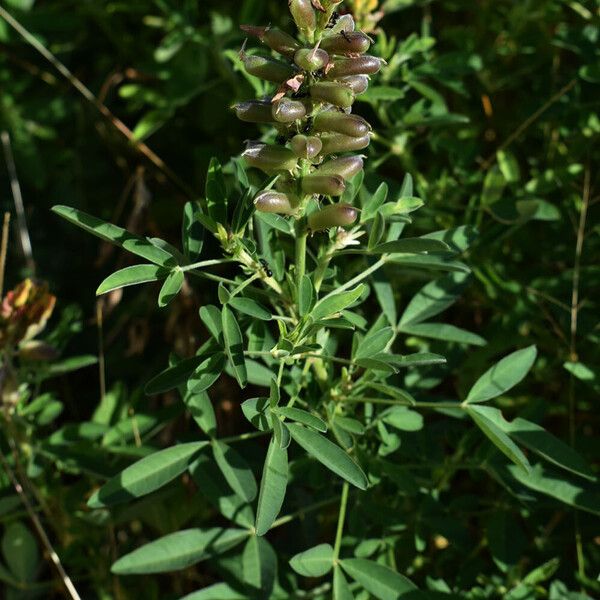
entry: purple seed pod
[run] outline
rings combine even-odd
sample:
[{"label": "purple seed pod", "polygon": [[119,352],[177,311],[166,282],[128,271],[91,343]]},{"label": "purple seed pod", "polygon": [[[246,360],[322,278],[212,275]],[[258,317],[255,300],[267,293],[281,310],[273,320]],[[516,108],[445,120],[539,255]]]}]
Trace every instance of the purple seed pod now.
[{"label": "purple seed pod", "polygon": [[369,84],[369,79],[368,75],[354,75],[352,76],[344,77],[337,80],[340,83],[347,86],[353,91],[355,95],[359,95],[367,91]]},{"label": "purple seed pod", "polygon": [[274,119],[272,115],[272,105],[270,101],[257,101],[242,102],[233,106],[237,117],[244,122],[259,123],[273,123]]},{"label": "purple seed pod", "polygon": [[364,160],[362,156],[348,156],[331,160],[324,163],[319,167],[317,172],[324,175],[335,174],[340,176],[346,180],[350,180],[364,168]]},{"label": "purple seed pod", "polygon": [[248,34],[256,37],[267,46],[276,52],[289,58],[293,57],[297,50],[301,48],[301,44],[294,38],[288,34],[275,27],[258,27],[246,25],[241,25],[241,30]]},{"label": "purple seed pod", "polygon": [[290,199],[286,194],[270,190],[266,190],[259,193],[254,200],[255,205],[257,210],[261,212],[290,215],[294,212]]},{"label": "purple seed pod", "polygon": [[311,0],[288,0],[289,9],[297,27],[306,38],[310,40],[313,38],[317,25],[317,20],[316,13]]},{"label": "purple seed pod", "polygon": [[361,32],[346,32],[335,35],[331,35],[322,39],[319,47],[331,54],[348,55],[362,54],[369,50],[371,43],[370,37]]},{"label": "purple seed pod", "polygon": [[322,151],[322,144],[321,139],[315,136],[307,136],[299,134],[292,138],[290,145],[293,152],[300,158],[311,159],[317,156]]},{"label": "purple seed pod", "polygon": [[313,100],[317,100],[329,103],[342,108],[350,108],[354,101],[355,97],[353,92],[346,86],[331,82],[320,82],[311,86],[309,92]]},{"label": "purple seed pod", "polygon": [[276,83],[281,83],[290,79],[294,76],[296,72],[291,65],[282,62],[271,58],[260,56],[243,54],[242,58],[245,68],[248,73],[264,80]]},{"label": "purple seed pod", "polygon": [[297,51],[294,56],[294,61],[297,66],[302,69],[309,72],[313,72],[323,68],[329,63],[329,54],[320,48],[302,48]]},{"label": "purple seed pod", "polygon": [[352,206],[347,204],[337,204],[328,206],[319,211],[312,213],[308,218],[308,227],[313,231],[319,231],[335,227],[350,226],[356,222],[358,215],[358,210]]},{"label": "purple seed pod", "polygon": [[338,175],[322,175],[318,171],[313,174],[308,175],[301,179],[301,183],[302,191],[306,194],[316,194],[328,196],[340,196],[346,188],[346,185],[344,179]]},{"label": "purple seed pod", "polygon": [[381,68],[383,61],[379,58],[368,55],[352,58],[334,58],[333,65],[327,73],[327,79],[333,79],[354,75],[371,74],[377,73]]},{"label": "purple seed pod", "polygon": [[250,142],[246,150],[242,153],[242,157],[248,165],[262,170],[268,174],[280,171],[291,171],[296,167],[298,159],[291,150],[280,146],[266,144],[258,142]]},{"label": "purple seed pod", "polygon": [[285,97],[275,101],[272,105],[271,113],[274,120],[281,123],[291,123],[306,116],[306,106],[301,102],[289,99]]},{"label": "purple seed pod", "polygon": [[359,137],[354,137],[336,133],[322,135],[321,140],[323,145],[321,155],[325,156],[330,154],[334,154],[359,150],[366,148],[370,143],[370,135],[367,135]]},{"label": "purple seed pod", "polygon": [[371,128],[367,121],[358,115],[348,114],[333,110],[319,113],[314,119],[313,124],[314,131],[321,132],[335,132],[354,137],[361,137],[368,134]]}]

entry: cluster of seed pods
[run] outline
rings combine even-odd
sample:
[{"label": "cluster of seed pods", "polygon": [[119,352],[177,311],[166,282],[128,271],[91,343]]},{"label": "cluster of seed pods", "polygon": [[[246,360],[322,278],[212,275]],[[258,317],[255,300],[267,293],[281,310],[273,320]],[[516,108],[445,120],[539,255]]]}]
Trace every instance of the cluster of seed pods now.
[{"label": "cluster of seed pods", "polygon": [[309,230],[318,231],[332,227],[353,225],[357,218],[357,210],[353,206],[334,202],[344,193],[348,181],[363,169],[363,156],[348,154],[366,148],[370,142],[370,125],[361,117],[350,113],[356,96],[367,91],[370,75],[380,70],[383,61],[366,53],[372,43],[368,35],[356,30],[351,15],[338,17],[334,10],[342,0],[289,0],[290,11],[300,33],[299,40],[274,27],[242,26],[243,31],[256,38],[281,57],[241,54],[246,70],[249,74],[276,84],[276,89],[268,98],[239,103],[234,107],[238,118],[246,122],[270,124],[278,130],[277,143],[249,142],[243,156],[246,163],[270,175],[279,175],[272,190],[262,190],[254,200],[258,211],[303,217],[309,200],[315,198],[321,199],[321,209],[308,215]]}]

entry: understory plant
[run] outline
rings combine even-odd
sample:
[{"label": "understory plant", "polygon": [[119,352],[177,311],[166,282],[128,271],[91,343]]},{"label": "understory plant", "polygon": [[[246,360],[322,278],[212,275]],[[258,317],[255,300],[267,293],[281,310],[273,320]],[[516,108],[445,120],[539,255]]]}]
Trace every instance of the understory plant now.
[{"label": "understory plant", "polygon": [[[433,319],[458,300],[471,272],[463,259],[477,232],[465,226],[410,238],[411,214],[423,206],[408,174],[401,188],[391,191],[384,182],[370,192],[363,180],[363,165],[372,134],[369,122],[351,112],[356,97],[368,92],[369,76],[386,67],[381,59],[368,54],[372,42],[334,0],[289,0],[290,13],[299,31],[296,38],[273,26],[244,25],[250,41],[240,52],[239,65],[253,79],[261,97],[236,104],[233,111],[259,138],[226,166],[211,160],[204,198],[184,206],[181,250],[165,240],[142,237],[70,207],[56,206],[55,212],[85,230],[128,251],[143,261],[113,273],[98,286],[98,295],[125,287],[159,281],[158,305],[165,308],[186,285],[212,283],[216,302],[199,308],[207,338],[193,356],[172,356],[170,365],[146,384],[147,395],[164,395],[176,390],[199,429],[164,449],[138,444],[137,454],[143,456],[91,494],[87,503],[98,521],[115,516],[141,498],[182,481],[195,503],[208,506],[164,536],[122,554],[111,569],[116,576],[174,572],[210,560],[208,572],[193,580],[200,589],[185,596],[187,600],[262,598],[381,599],[461,596],[460,584],[433,577],[410,553],[426,544],[427,524],[413,530],[414,546],[405,544],[406,517],[416,496],[427,496],[423,504],[440,510],[439,495],[459,467],[489,473],[517,495],[523,487],[557,498],[546,474],[550,463],[561,483],[568,476],[586,481],[594,478],[588,466],[572,449],[528,419],[505,420],[500,409],[488,404],[522,382],[537,357],[533,346],[514,351],[482,374],[462,396],[447,388],[436,397],[423,382],[433,369],[447,362],[444,355],[428,351],[429,339],[446,342],[449,352],[487,343],[480,335]],[[239,407],[246,420],[244,430],[225,436],[215,408],[228,380],[235,380],[241,390]],[[431,415],[449,429],[469,428],[447,464],[441,461],[422,415]],[[407,303],[393,283],[408,270],[424,279],[424,287]],[[410,473],[437,461],[434,486]],[[593,500],[573,496],[571,505],[594,513]]]}]

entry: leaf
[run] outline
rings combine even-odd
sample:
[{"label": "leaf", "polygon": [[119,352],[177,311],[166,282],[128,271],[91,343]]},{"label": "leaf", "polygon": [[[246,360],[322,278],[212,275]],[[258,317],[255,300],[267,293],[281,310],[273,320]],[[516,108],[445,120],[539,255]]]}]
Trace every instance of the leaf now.
[{"label": "leaf", "polygon": [[288,428],[293,439],[297,443],[307,452],[313,456],[329,469],[350,483],[361,489],[365,490],[369,484],[366,476],[360,467],[345,451],[325,437],[311,430],[296,424],[288,424]]},{"label": "leaf", "polygon": [[243,402],[241,406],[243,413],[247,420],[259,430],[262,431],[268,431],[271,427],[271,411],[269,410],[269,400],[266,398],[252,398]]},{"label": "leaf", "polygon": [[514,155],[510,151],[502,150],[498,150],[497,154],[498,166],[505,180],[510,183],[518,182],[520,178],[520,172],[519,165]]},{"label": "leaf", "polygon": [[304,274],[300,282],[298,293],[298,308],[300,316],[302,317],[309,313],[313,306],[315,294],[313,284],[309,276]]},{"label": "leaf", "polygon": [[216,415],[210,398],[206,392],[196,393],[189,392],[184,397],[184,401],[193,418],[202,431],[209,437],[215,437],[217,432],[217,424]]},{"label": "leaf", "polygon": [[186,256],[189,260],[194,261],[198,259],[202,251],[204,240],[204,234],[205,230],[199,219],[202,210],[199,202],[187,202],[184,207],[183,213],[182,234],[182,245]]},{"label": "leaf", "polygon": [[161,308],[166,306],[177,296],[183,285],[185,280],[184,274],[182,270],[177,268],[169,273],[159,293],[158,300],[158,304]]},{"label": "leaf", "polygon": [[525,535],[519,525],[518,521],[507,511],[500,511],[491,515],[486,527],[488,544],[491,553],[494,561],[503,572],[507,571],[509,567],[517,564],[525,547],[526,541]]},{"label": "leaf", "polygon": [[364,223],[374,218],[379,209],[386,201],[389,189],[387,184],[383,181],[379,186],[368,202],[366,202],[361,213],[361,223]]},{"label": "leaf", "polygon": [[172,533],[145,545],[122,557],[113,564],[111,572],[118,575],[161,573],[180,570],[217,555],[221,554],[234,547],[248,537],[250,531],[239,529],[209,528],[211,529],[190,529]]},{"label": "leaf", "polygon": [[159,248],[147,240],[128,232],[124,229],[104,221],[77,209],[61,205],[52,207],[52,211],[65,219],[95,236],[119,246],[134,254],[142,257],[151,262],[164,267],[175,265],[174,257],[163,249]]},{"label": "leaf", "polygon": [[211,218],[219,224],[224,225],[227,223],[227,195],[225,183],[221,165],[217,159],[213,157],[210,162],[207,175],[205,190],[206,200],[208,213]]},{"label": "leaf", "polygon": [[196,368],[187,381],[187,389],[194,394],[199,394],[209,389],[217,380],[220,376],[225,365],[225,356],[220,352],[211,356],[205,360]]},{"label": "leaf", "polygon": [[407,238],[403,239],[387,242],[374,248],[370,253],[377,254],[404,253],[437,252],[448,252],[449,246],[444,242],[436,239],[420,238]]},{"label": "leaf", "polygon": [[314,322],[340,312],[355,303],[362,294],[364,290],[364,285],[360,284],[356,289],[339,293],[333,293],[326,296],[317,303],[310,314]]},{"label": "leaf", "polygon": [[340,563],[345,572],[379,600],[397,600],[404,594],[408,593],[417,589],[417,588],[409,579],[386,566],[380,564],[370,560],[358,558],[341,560]]},{"label": "leaf", "polygon": [[263,469],[258,500],[255,529],[258,536],[265,535],[279,514],[284,501],[288,479],[288,460],[287,449],[282,449],[273,436],[270,442]]},{"label": "leaf", "polygon": [[281,415],[287,418],[313,428],[322,432],[327,432],[327,424],[318,416],[301,409],[290,407],[279,407],[276,412]]},{"label": "leaf", "polygon": [[466,411],[471,417],[487,437],[491,440],[493,444],[513,462],[522,468],[525,472],[529,472],[531,467],[526,457],[516,444],[504,433],[497,423],[497,414],[490,410],[490,407],[476,406],[467,406]]},{"label": "leaf", "polygon": [[471,389],[465,401],[467,404],[480,403],[501,395],[522,381],[532,367],[537,355],[537,350],[535,346],[530,347],[514,352],[501,360],[480,377]]},{"label": "leaf", "polygon": [[333,547],[329,544],[321,544],[297,554],[290,559],[289,564],[295,572],[305,577],[321,577],[328,573],[333,567]]},{"label": "leaf", "polygon": [[6,527],[2,540],[2,550],[6,564],[16,579],[20,582],[26,583],[34,580],[38,567],[40,559],[36,539],[27,527],[19,521],[15,521]]},{"label": "leaf", "polygon": [[386,221],[384,217],[379,210],[375,215],[371,228],[368,241],[367,247],[370,252],[379,244],[383,237],[385,233],[386,225]]},{"label": "leaf", "polygon": [[234,297],[229,300],[229,305],[238,311],[242,313],[264,321],[270,321],[272,318],[271,312],[258,302],[250,298],[242,297]]},{"label": "leaf", "polygon": [[206,305],[201,307],[199,313],[200,317],[212,336],[217,342],[222,343],[222,339],[223,331],[221,310],[217,307],[213,305]]},{"label": "leaf", "polygon": [[360,343],[356,352],[355,357],[356,359],[367,358],[383,351],[394,336],[394,330],[390,327],[385,327],[373,332],[369,332]]},{"label": "leaf", "polygon": [[248,596],[237,591],[225,583],[217,583],[187,595],[179,600],[248,600]]},{"label": "leaf", "polygon": [[147,383],[144,389],[147,395],[153,395],[163,393],[171,390],[186,382],[195,370],[202,364],[209,361],[206,356],[195,356],[188,359],[182,360],[173,366],[169,367],[153,378]]},{"label": "leaf", "polygon": [[224,306],[222,310],[222,324],[225,347],[229,360],[235,376],[241,388],[244,388],[248,382],[248,376],[244,353],[242,334],[234,314],[228,306]]},{"label": "leaf", "polygon": [[425,270],[457,272],[466,274],[470,273],[470,268],[464,263],[454,259],[447,253],[442,254],[389,254],[386,261],[401,265],[407,268],[413,268]]},{"label": "leaf", "polygon": [[400,331],[411,335],[449,342],[460,343],[481,346],[486,345],[486,340],[478,335],[452,325],[441,323],[418,323],[401,326]]},{"label": "leaf", "polygon": [[337,565],[334,569],[333,584],[333,600],[354,600],[354,596],[351,591],[350,588],[341,568]]},{"label": "leaf", "polygon": [[117,271],[106,278],[99,286],[96,291],[96,295],[101,295],[115,290],[130,286],[157,281],[166,278],[169,274],[169,270],[153,265],[134,265]]},{"label": "leaf", "polygon": [[255,477],[247,463],[238,452],[229,446],[222,442],[214,441],[212,445],[213,455],[215,460],[227,482],[235,493],[241,498],[248,502],[252,502],[255,498],[257,493],[257,487]]},{"label": "leaf", "polygon": [[488,207],[497,202],[502,197],[506,184],[506,180],[502,172],[498,166],[494,165],[488,172],[485,177],[483,187],[481,199],[481,206]]},{"label": "leaf", "polygon": [[277,571],[277,557],[273,548],[265,538],[253,534],[248,540],[244,549],[242,557],[242,563],[243,579],[246,584],[260,591],[263,598],[269,598],[273,588]]},{"label": "leaf", "polygon": [[88,507],[93,508],[108,507],[128,500],[146,495],[159,489],[182,474],[196,455],[208,442],[194,442],[174,446],[154,453],[138,461],[107,482],[88,501]]},{"label": "leaf", "polygon": [[381,419],[387,424],[402,431],[413,432],[423,430],[424,421],[421,414],[407,408],[408,407],[397,406],[387,410],[382,414]]}]

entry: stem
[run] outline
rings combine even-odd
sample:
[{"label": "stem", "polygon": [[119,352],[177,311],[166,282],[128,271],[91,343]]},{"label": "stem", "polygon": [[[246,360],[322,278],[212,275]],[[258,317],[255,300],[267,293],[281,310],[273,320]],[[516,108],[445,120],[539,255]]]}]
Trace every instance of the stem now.
[{"label": "stem", "polygon": [[338,500],[338,496],[324,500],[320,501],[311,505],[302,508],[294,512],[279,518],[272,525],[271,529],[284,525],[296,519],[297,518],[302,517],[308,513],[333,503]]},{"label": "stem", "polygon": [[298,221],[296,228],[295,258],[296,270],[296,277],[298,288],[306,270],[306,260],[307,238],[308,235],[304,221]]},{"label": "stem", "polygon": [[381,258],[367,269],[348,281],[344,284],[335,288],[336,289],[329,294],[324,298],[343,292],[347,290],[368,277],[373,273],[386,264],[387,260],[386,254],[381,257]]},{"label": "stem", "polygon": [[228,444],[233,443],[240,442],[272,434],[270,431],[254,431],[256,432],[251,432],[229,437],[218,439],[219,442],[226,443]]},{"label": "stem", "polygon": [[349,490],[349,482],[344,482],[343,486],[339,512],[337,529],[334,547],[333,560],[334,564],[336,563],[339,557],[341,546],[348,498]]},{"label": "stem", "polygon": [[235,262],[235,259],[213,259],[211,260],[207,260],[187,265],[180,267],[181,271],[185,272],[200,268]]},{"label": "stem", "polygon": [[4,217],[2,231],[2,235],[0,247],[0,298],[4,297],[3,296],[4,283],[6,262],[8,247],[9,232],[10,216],[10,212],[5,212]]}]

